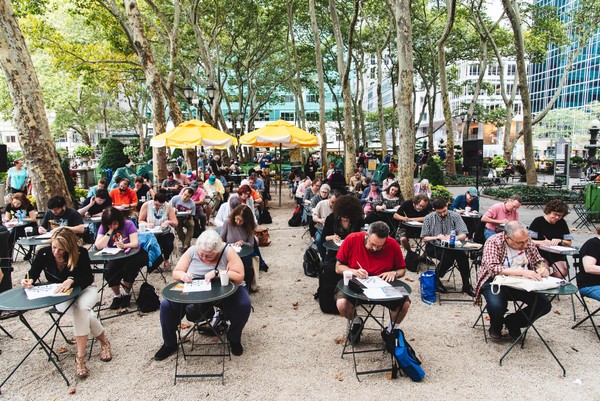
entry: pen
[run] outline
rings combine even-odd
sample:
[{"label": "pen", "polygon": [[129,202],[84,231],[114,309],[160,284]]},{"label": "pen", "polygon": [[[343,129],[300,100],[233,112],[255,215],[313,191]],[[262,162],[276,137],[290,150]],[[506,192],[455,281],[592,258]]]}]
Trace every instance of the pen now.
[{"label": "pen", "polygon": [[510,260],[508,256],[507,254],[506,259],[508,267],[509,268],[511,267]]}]

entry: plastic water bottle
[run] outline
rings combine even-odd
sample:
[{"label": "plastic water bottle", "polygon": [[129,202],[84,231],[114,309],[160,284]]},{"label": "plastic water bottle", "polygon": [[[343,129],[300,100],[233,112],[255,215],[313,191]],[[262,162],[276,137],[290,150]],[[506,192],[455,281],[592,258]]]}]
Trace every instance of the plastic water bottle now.
[{"label": "plastic water bottle", "polygon": [[23,223],[23,212],[20,210],[18,210],[17,213],[17,215],[19,223]]},{"label": "plastic water bottle", "polygon": [[452,228],[450,233],[449,242],[449,246],[450,248],[454,248],[455,247],[456,239],[456,232],[455,228]]}]

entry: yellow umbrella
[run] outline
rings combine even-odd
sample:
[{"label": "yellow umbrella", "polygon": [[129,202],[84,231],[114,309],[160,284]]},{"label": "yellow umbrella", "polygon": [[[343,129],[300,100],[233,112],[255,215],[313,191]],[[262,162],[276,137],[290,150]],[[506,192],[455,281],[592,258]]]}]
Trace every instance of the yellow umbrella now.
[{"label": "yellow umbrella", "polygon": [[281,206],[282,176],[282,162],[281,151],[282,147],[291,148],[302,147],[304,148],[315,147],[319,145],[318,138],[310,133],[297,127],[289,122],[282,120],[278,120],[267,124],[263,127],[244,135],[240,139],[240,144],[256,147],[275,147],[279,146],[280,152],[279,162],[280,166],[279,199],[279,206]]},{"label": "yellow umbrella", "polygon": [[156,136],[151,139],[150,144],[153,147],[173,147],[183,149],[190,149],[198,146],[213,147],[221,149],[237,145],[237,139],[230,135],[215,128],[209,124],[199,120],[190,120],[180,124],[176,127],[162,134]]}]

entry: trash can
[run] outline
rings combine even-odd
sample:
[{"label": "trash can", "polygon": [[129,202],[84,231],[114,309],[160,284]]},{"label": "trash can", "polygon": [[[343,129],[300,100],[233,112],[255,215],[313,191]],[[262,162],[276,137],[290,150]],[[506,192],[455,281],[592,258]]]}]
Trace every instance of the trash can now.
[{"label": "trash can", "polygon": [[585,201],[585,205],[588,210],[600,212],[600,189],[597,184],[587,184],[586,186]]}]

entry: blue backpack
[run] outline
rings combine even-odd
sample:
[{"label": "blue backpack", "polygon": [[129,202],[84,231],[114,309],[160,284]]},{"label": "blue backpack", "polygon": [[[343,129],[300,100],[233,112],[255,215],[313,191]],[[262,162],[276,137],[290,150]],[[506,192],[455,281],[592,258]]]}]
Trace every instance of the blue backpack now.
[{"label": "blue backpack", "polygon": [[421,300],[425,303],[429,305],[436,302],[436,272],[433,270],[427,270],[421,274],[420,279]]},{"label": "blue backpack", "polygon": [[421,382],[425,376],[425,372],[421,367],[421,361],[417,358],[413,349],[406,340],[403,331],[398,329],[394,331],[394,335],[397,331],[397,340],[394,352],[395,359],[403,373],[410,377],[413,382]]}]

